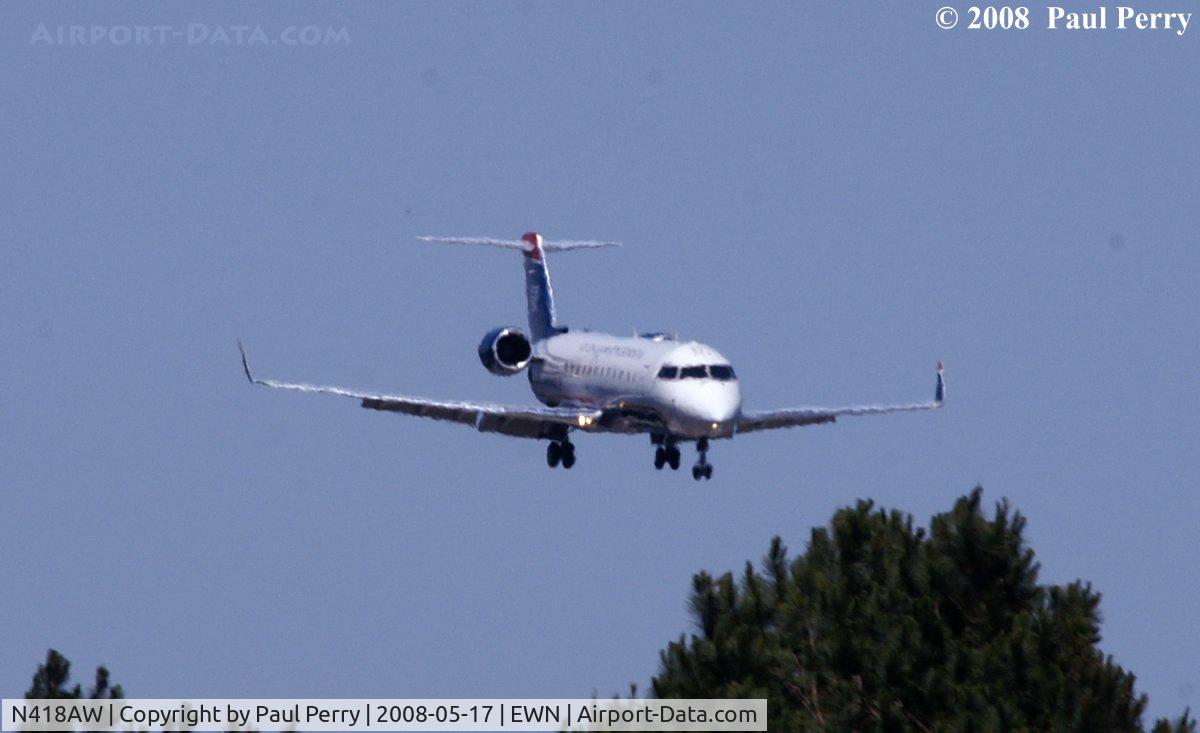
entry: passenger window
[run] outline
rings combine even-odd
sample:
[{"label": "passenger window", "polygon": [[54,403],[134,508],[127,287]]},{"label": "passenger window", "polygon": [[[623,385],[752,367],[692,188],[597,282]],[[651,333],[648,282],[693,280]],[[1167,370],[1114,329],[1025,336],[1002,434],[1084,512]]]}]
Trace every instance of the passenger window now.
[{"label": "passenger window", "polygon": [[658,378],[663,379],[672,380],[678,378],[678,367],[674,366],[663,366],[658,374]]},{"label": "passenger window", "polygon": [[730,365],[713,365],[709,367],[710,374],[713,378],[720,381],[729,381],[735,379],[734,371]]},{"label": "passenger window", "polygon": [[707,374],[705,366],[691,366],[689,367],[683,367],[680,371],[680,376],[685,379],[690,378],[705,378]]}]

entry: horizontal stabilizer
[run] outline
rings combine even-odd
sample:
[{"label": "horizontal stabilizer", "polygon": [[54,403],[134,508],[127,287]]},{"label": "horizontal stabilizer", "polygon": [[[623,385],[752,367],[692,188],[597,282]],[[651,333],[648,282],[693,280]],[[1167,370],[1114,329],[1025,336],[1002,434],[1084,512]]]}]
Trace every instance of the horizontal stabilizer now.
[{"label": "horizontal stabilizer", "polygon": [[533,241],[533,236],[526,239],[518,240],[510,240],[485,237],[449,237],[417,236],[418,241],[443,244],[474,245],[480,245],[519,250],[525,253],[533,253],[537,247],[544,251],[565,251],[577,249],[590,249],[607,247],[620,246],[619,242],[588,240],[548,240],[537,237],[539,241],[536,245]]}]

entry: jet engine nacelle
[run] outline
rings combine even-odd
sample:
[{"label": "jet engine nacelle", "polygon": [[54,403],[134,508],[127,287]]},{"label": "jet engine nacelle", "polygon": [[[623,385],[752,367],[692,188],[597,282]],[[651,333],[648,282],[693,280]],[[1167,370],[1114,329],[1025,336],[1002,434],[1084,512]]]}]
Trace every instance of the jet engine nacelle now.
[{"label": "jet engine nacelle", "polygon": [[483,338],[478,347],[478,353],[481,361],[486,369],[493,374],[501,376],[511,376],[517,374],[526,367],[532,356],[532,344],[524,332],[514,327],[501,327],[488,332]]}]

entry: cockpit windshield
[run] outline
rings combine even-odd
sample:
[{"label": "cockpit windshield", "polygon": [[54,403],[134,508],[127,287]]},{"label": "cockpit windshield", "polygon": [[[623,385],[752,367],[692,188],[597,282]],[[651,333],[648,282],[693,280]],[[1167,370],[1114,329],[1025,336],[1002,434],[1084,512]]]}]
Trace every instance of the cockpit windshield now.
[{"label": "cockpit windshield", "polygon": [[719,381],[730,381],[736,378],[732,367],[728,365],[710,365],[709,369],[711,377]]},{"label": "cockpit windshield", "polygon": [[735,380],[736,376],[731,366],[727,364],[719,364],[717,365],[697,365],[680,367],[673,365],[664,365],[658,374],[658,378],[666,380],[683,379],[704,379],[709,378],[719,381],[730,381]]}]

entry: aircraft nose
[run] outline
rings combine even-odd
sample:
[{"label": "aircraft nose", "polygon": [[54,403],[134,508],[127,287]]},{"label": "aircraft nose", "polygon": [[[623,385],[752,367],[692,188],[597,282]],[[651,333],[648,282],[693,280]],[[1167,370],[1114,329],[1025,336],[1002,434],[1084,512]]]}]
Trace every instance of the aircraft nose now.
[{"label": "aircraft nose", "polygon": [[715,434],[724,431],[740,412],[741,401],[739,392],[735,387],[714,398],[706,400],[701,413],[702,419],[709,424],[711,432]]},{"label": "aircraft nose", "polygon": [[740,391],[736,382],[684,384],[687,389],[680,389],[672,401],[672,408],[677,420],[671,428],[680,434],[692,437],[725,437],[732,434],[734,422],[740,413],[741,401]]},{"label": "aircraft nose", "polygon": [[706,410],[706,416],[711,422],[718,423],[724,423],[729,421],[736,417],[737,411],[737,404],[732,399],[718,404],[710,404],[708,410]]}]

